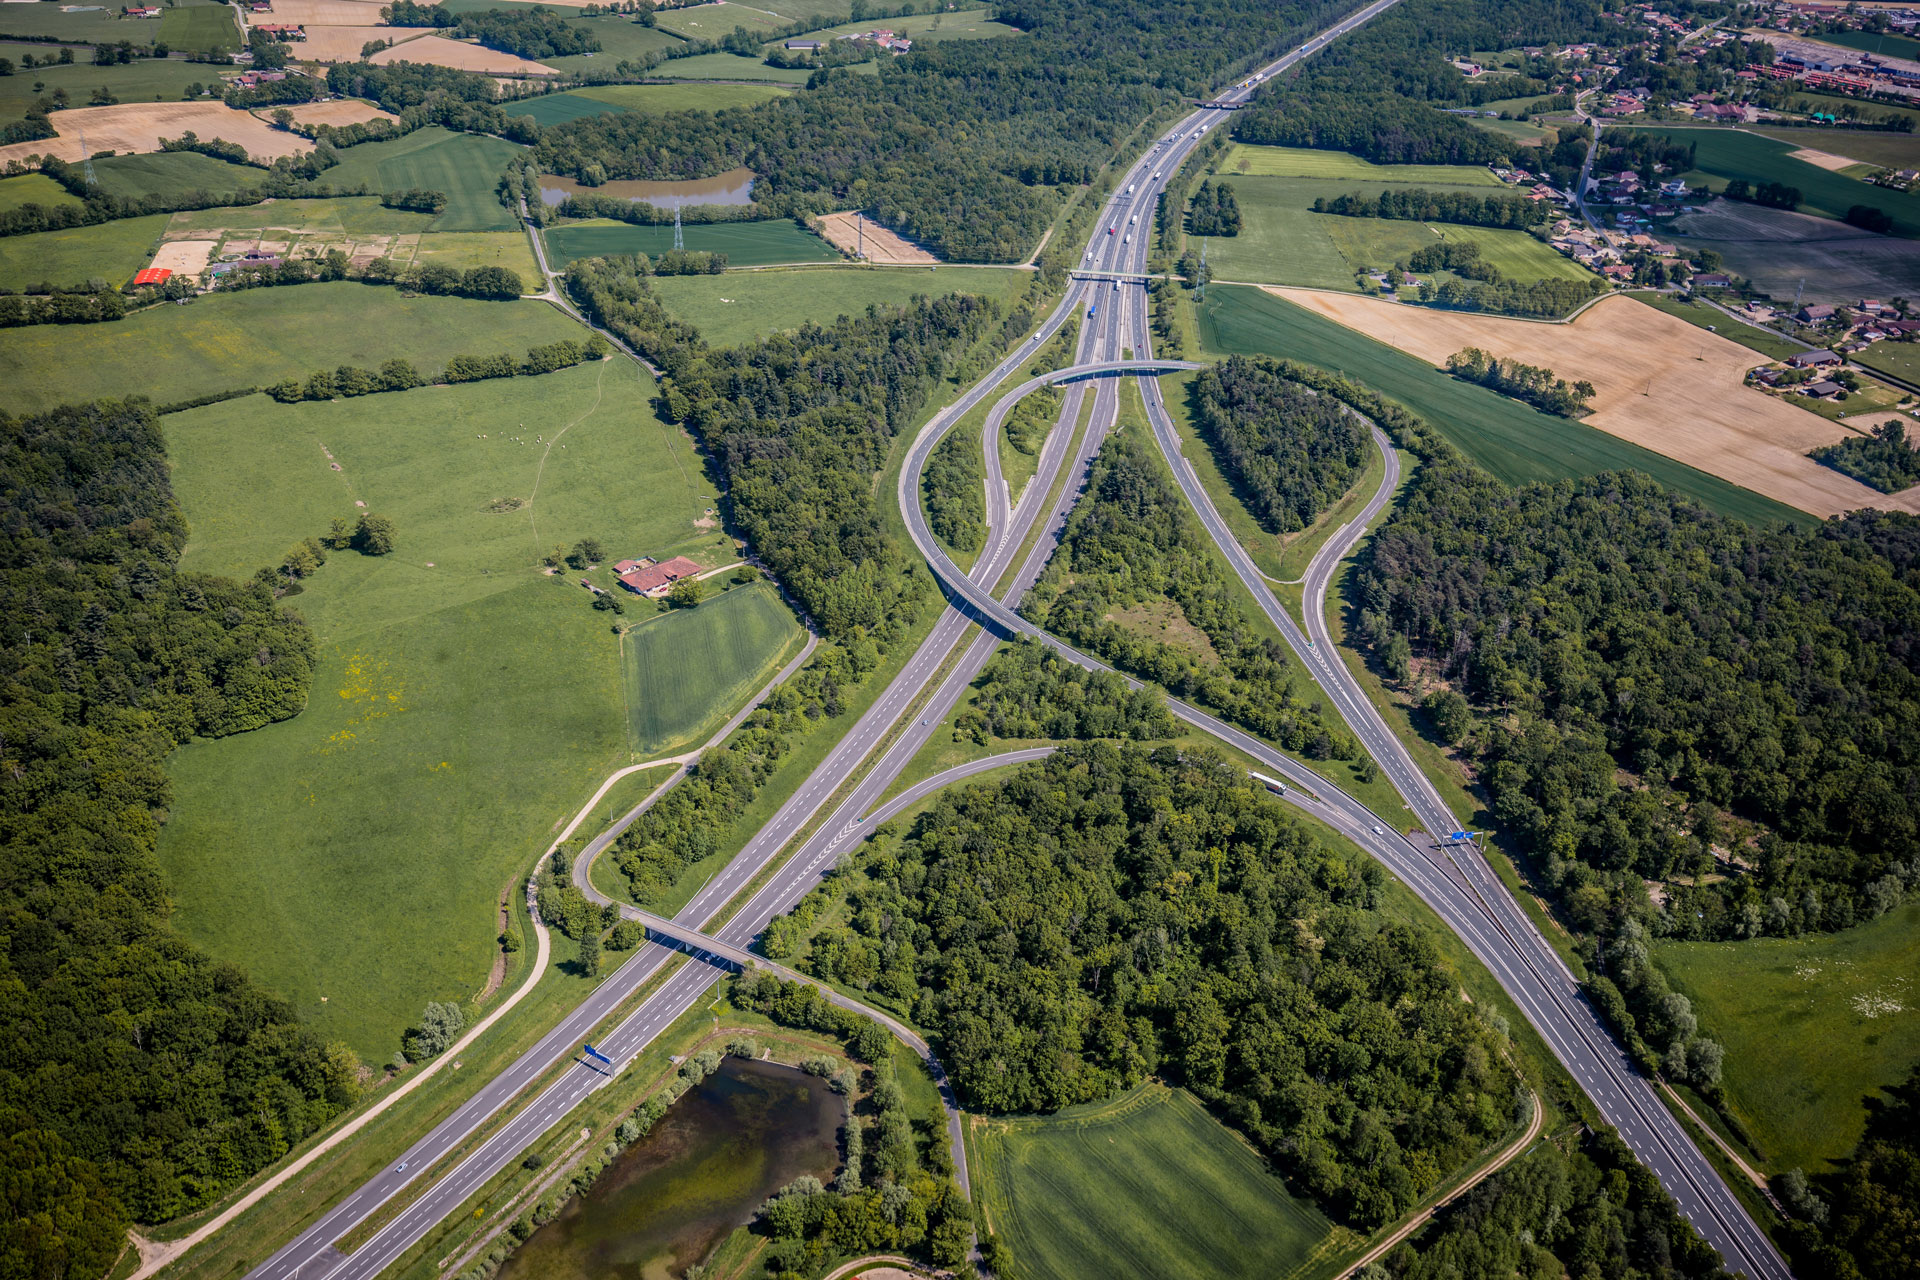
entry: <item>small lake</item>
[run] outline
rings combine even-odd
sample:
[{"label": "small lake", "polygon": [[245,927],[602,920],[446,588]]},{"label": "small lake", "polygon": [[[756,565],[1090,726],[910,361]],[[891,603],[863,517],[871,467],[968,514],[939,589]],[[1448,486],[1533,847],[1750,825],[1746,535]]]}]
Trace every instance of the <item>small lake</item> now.
[{"label": "small lake", "polygon": [[806,1173],[828,1182],[838,1165],[843,1102],[821,1079],[777,1064],[728,1057],[720,1069],[676,1102],[649,1134],[622,1153],[585,1195],[574,1197],[554,1219],[542,1227],[502,1266],[498,1280],[668,1280],[702,1259],[734,1229],[746,1224],[769,1194]]},{"label": "small lake", "polygon": [[755,175],[751,169],[743,167],[708,178],[686,181],[614,180],[595,187],[585,186],[567,178],[542,173],[538,178],[543,204],[555,208],[573,195],[598,195],[648,203],[660,208],[706,205],[743,205],[751,202]]}]

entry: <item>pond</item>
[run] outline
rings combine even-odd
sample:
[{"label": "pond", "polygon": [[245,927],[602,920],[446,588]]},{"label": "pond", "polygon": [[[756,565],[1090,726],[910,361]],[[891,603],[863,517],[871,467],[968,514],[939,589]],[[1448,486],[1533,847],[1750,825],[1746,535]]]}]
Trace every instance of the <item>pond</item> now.
[{"label": "pond", "polygon": [[685,181],[614,180],[592,188],[565,177],[543,174],[538,178],[543,204],[556,208],[572,195],[599,195],[648,203],[660,208],[706,205],[742,205],[750,203],[755,176],[750,168],[741,167],[709,178]]},{"label": "pond", "polygon": [[844,1117],[843,1101],[820,1079],[778,1064],[728,1057],[721,1068],[675,1103],[649,1134],[622,1153],[586,1194],[573,1198],[554,1219],[542,1227],[502,1266],[498,1280],[661,1280],[680,1275],[750,1217],[771,1193],[805,1173],[828,1181],[839,1163],[838,1131]]}]

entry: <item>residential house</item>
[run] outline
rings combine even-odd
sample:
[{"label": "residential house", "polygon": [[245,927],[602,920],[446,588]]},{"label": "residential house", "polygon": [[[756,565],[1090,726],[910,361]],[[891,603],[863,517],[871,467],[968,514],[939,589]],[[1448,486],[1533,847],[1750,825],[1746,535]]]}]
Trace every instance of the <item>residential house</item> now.
[{"label": "residential house", "polygon": [[657,597],[665,594],[677,580],[696,576],[702,572],[700,565],[685,557],[675,557],[667,561],[619,574],[619,581],[630,590],[643,596]]},{"label": "residential house", "polygon": [[1714,272],[1692,274],[1690,281],[1695,288],[1718,288],[1722,289],[1731,288],[1733,284],[1731,277],[1724,273]]},{"label": "residential house", "polygon": [[1820,324],[1832,320],[1836,308],[1828,304],[1809,304],[1801,308],[1794,318],[1804,324]]}]

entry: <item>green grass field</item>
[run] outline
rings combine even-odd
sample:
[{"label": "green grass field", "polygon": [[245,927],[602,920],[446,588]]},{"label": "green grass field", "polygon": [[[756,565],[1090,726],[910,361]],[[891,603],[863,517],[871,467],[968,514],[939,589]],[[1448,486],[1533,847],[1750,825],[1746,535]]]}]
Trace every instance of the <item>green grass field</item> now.
[{"label": "green grass field", "polygon": [[658,278],[651,283],[669,310],[698,327],[712,346],[734,345],[812,321],[829,323],[841,315],[862,313],[871,302],[902,304],[917,294],[971,293],[1009,303],[1026,288],[1031,275],[1014,269],[954,267],[925,268],[846,266]]},{"label": "green grass field", "polygon": [[726,712],[748,698],[803,642],[805,633],[770,583],[721,591],[724,575],[708,583],[709,598],[694,609],[674,611],[639,624],[624,637],[632,751],[642,758],[696,745],[724,720]]},{"label": "green grass field", "polygon": [[1727,1048],[1722,1081],[1732,1109],[1753,1136],[1772,1172],[1796,1167],[1823,1172],[1849,1155],[1865,1128],[1867,1098],[1905,1080],[1920,1058],[1920,903],[1908,902],[1880,919],[1839,933],[1802,938],[1662,945],[1654,952],[1656,963],[1693,1002],[1703,1027]]},{"label": "green grass field", "polygon": [[430,225],[435,231],[499,231],[517,228],[516,216],[498,201],[497,186],[501,173],[521,147],[497,138],[449,131],[433,125],[391,142],[365,143],[342,152],[342,163],[328,171],[328,180],[345,185],[366,182],[381,192],[414,187],[445,192],[450,198],[446,208]]},{"label": "green grass field", "polygon": [[1909,343],[1882,342],[1873,344],[1854,354],[1851,358],[1868,368],[1880,370],[1909,382],[1920,384],[1920,345]]},{"label": "green grass field", "polygon": [[159,24],[159,37],[173,50],[231,52],[241,48],[242,42],[233,8],[213,0],[178,0],[175,6],[164,9]]},{"label": "green grass field", "polygon": [[163,405],[234,387],[257,386],[345,363],[372,368],[394,355],[412,359],[421,370],[437,374],[453,354],[521,353],[531,346],[585,335],[578,325],[540,301],[490,302],[441,297],[405,297],[395,289],[340,282],[206,296],[184,307],[167,306],[144,311],[112,324],[35,326],[0,330],[0,385],[7,385],[10,410],[21,413],[97,397],[144,394]]},{"label": "green grass field", "polygon": [[10,212],[31,203],[49,207],[64,205],[78,205],[82,202],[51,178],[39,173],[31,173],[0,179],[0,212]]},{"label": "green grass field", "polygon": [[1777,360],[1785,359],[1807,348],[1751,325],[1740,322],[1715,309],[1697,301],[1684,301],[1674,295],[1647,292],[1632,294],[1636,300],[1702,328],[1711,328],[1721,336]]},{"label": "green grass field", "polygon": [[652,114],[689,110],[715,111],[760,103],[782,95],[787,91],[775,85],[743,85],[691,82],[680,84],[604,85],[508,103],[503,109],[509,114],[528,116],[544,126],[595,115],[631,110]]},{"label": "green grass field", "polygon": [[[601,49],[592,54],[543,59],[543,63],[565,72],[603,69],[627,59],[643,58],[649,54],[679,46],[684,42],[667,31],[641,25],[633,16],[608,14],[594,17],[565,17],[568,24],[591,32],[599,37]],[[481,10],[495,7],[499,0],[477,0],[459,8]],[[556,12],[564,16],[575,11],[548,6],[549,12]]]},{"label": "green grass field", "polygon": [[[540,572],[538,555],[592,534],[621,554],[728,556],[725,536],[693,524],[712,496],[687,437],[651,414],[652,381],[629,362],[609,360],[546,376],[285,407],[254,396],[164,418],[175,488],[192,529],[183,566],[243,577],[361,503],[396,522],[397,550],[385,558],[337,551],[288,603],[310,622],[318,651],[310,706],[298,717],[253,733],[185,746],[168,760],[175,794],[161,845],[181,930],[293,1001],[305,1021],[379,1062],[428,999],[467,999],[484,985],[494,952],[493,903],[610,770],[632,761],[620,644],[583,589]],[[517,510],[492,511],[502,497],[522,500]]]},{"label": "green grass field", "polygon": [[1803,198],[1798,211],[1840,220],[1855,203],[1879,208],[1893,219],[1895,235],[1920,238],[1920,194],[1895,192],[1789,157],[1796,145],[1741,131],[1705,128],[1636,129],[1695,146],[1695,165],[1684,176],[1691,184],[1711,177],[1719,189],[1731,178],[1783,182],[1799,189]]},{"label": "green grass field", "polygon": [[1478,464],[1508,484],[1543,482],[1625,468],[1637,469],[1720,512],[1753,522],[1788,520],[1811,523],[1808,515],[1580,423],[1549,416],[1482,388],[1449,377],[1426,363],[1254,288],[1210,287],[1198,318],[1203,347],[1215,354],[1275,354],[1347,374],[1424,417]]},{"label": "green grass field", "polygon": [[1920,139],[1909,133],[1858,129],[1749,126],[1751,130],[1795,148],[1811,148],[1851,158],[1874,167],[1903,168],[1920,167]]},{"label": "green grass field", "polygon": [[[106,87],[121,103],[182,100],[190,83],[217,83],[218,77],[210,66],[177,60],[144,58],[111,67],[94,66],[83,50],[72,64],[21,68],[12,76],[0,77],[0,123],[20,119],[35,101],[64,87],[73,106],[86,106],[97,88]],[[126,20],[113,23],[114,31],[98,38],[144,44],[152,39],[160,24],[149,20]],[[19,65],[24,54],[30,54],[37,60],[57,57],[57,51],[44,45],[23,44],[0,45],[0,54]],[[9,29],[16,10],[47,9],[62,17],[89,17],[85,14],[61,15],[52,4],[11,4],[0,6],[0,29]],[[36,92],[35,83],[45,86]]]},{"label": "green grass field", "polygon": [[1333,1252],[1355,1242],[1351,1232],[1335,1227],[1311,1203],[1295,1198],[1252,1149],[1208,1114],[1189,1094],[1152,1083],[1112,1101],[1069,1109],[1051,1117],[968,1121],[980,1201],[992,1230],[1007,1241],[1023,1275],[1039,1280],[1080,1280],[1095,1276],[1151,1276],[1161,1280],[1289,1280],[1328,1270]]},{"label": "green grass field", "polygon": [[1891,115],[1903,116],[1920,123],[1920,109],[1902,107],[1894,103],[1877,101],[1870,104],[1863,104],[1855,100],[1831,94],[1796,92],[1787,104],[1790,110],[1809,114],[1821,112],[1843,117],[1848,109],[1863,111],[1871,116],[1883,117]]},{"label": "green grass field", "polygon": [[805,68],[787,69],[768,66],[763,60],[722,52],[716,52],[675,59],[661,63],[649,73],[655,78],[673,80],[759,81],[797,86],[804,85],[812,73]]},{"label": "green grass field", "polygon": [[1920,41],[1892,33],[1875,33],[1864,31],[1824,32],[1816,38],[1821,43],[1892,57],[1911,59],[1920,58]]},{"label": "green grass field", "polygon": [[[69,13],[61,12],[62,6],[48,3],[19,3],[0,8],[0,35],[46,37],[83,43],[114,43],[122,40],[141,45],[150,44],[160,36],[164,21],[123,18],[118,5],[102,5],[101,10]],[[36,53],[36,58],[50,51],[43,49]]]},{"label": "green grass field", "polygon": [[274,200],[256,205],[185,211],[174,214],[167,229],[178,238],[193,233],[213,233],[221,231],[251,232],[269,228],[309,235],[371,236],[421,234],[434,222],[434,215],[384,207],[377,196]]},{"label": "green grass field", "polygon": [[616,104],[594,100],[569,92],[519,100],[505,104],[502,111],[509,115],[530,118],[543,127],[598,115],[617,113],[626,109]]},{"label": "green grass field", "polygon": [[[992,20],[991,9],[980,8],[955,12],[866,19],[849,22],[807,33],[807,38],[829,38],[840,35],[855,35],[878,29],[886,29],[912,39],[916,47],[956,40],[972,40],[1024,35],[1021,29]],[[768,42],[766,49],[777,48],[783,42],[777,40]]]},{"label": "green grass field", "polygon": [[690,40],[718,40],[740,27],[752,31],[770,31],[787,24],[776,14],[756,7],[710,3],[662,11],[656,17],[657,29]]},{"label": "green grass field", "polygon": [[[76,228],[0,238],[0,287],[21,291],[40,284],[79,285],[97,276],[117,288],[148,263],[168,222],[168,215],[161,214]],[[10,178],[6,183],[21,182],[24,178]]]},{"label": "green grass field", "polygon": [[229,162],[193,152],[159,152],[109,157],[95,162],[95,172],[101,188],[116,196],[176,195],[199,189],[217,192],[234,192],[258,186],[267,173],[261,169]]},{"label": "green grass field", "polygon": [[1478,166],[1420,165],[1379,165],[1345,152],[1312,149],[1235,144],[1219,164],[1218,171],[1223,176],[1242,174],[1253,176],[1320,178],[1433,186],[1502,186],[1501,181],[1488,170]]},{"label": "green grass field", "polygon": [[[727,253],[729,266],[740,267],[811,261],[838,262],[839,253],[817,236],[786,219],[755,222],[691,224],[682,227],[686,249]],[[673,248],[673,229],[669,226],[649,226],[597,221],[550,228],[542,232],[551,264],[557,271],[573,260],[586,257],[639,253],[656,256]]]},{"label": "green grass field", "polygon": [[538,268],[530,245],[523,231],[506,232],[439,232],[422,235],[413,260],[419,263],[437,262],[463,270],[484,266],[500,266],[516,271],[527,290],[539,290]]},{"label": "green grass field", "polygon": [[1468,122],[1477,128],[1506,137],[1523,146],[1531,147],[1557,138],[1557,129],[1522,121],[1479,118],[1471,118]]}]

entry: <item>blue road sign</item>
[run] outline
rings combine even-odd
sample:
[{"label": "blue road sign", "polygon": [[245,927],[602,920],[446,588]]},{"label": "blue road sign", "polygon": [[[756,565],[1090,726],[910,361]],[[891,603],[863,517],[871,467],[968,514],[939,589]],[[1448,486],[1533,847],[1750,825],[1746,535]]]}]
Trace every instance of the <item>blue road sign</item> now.
[{"label": "blue road sign", "polygon": [[590,1044],[586,1044],[583,1049],[589,1057],[611,1066],[611,1059],[597,1050]]}]

